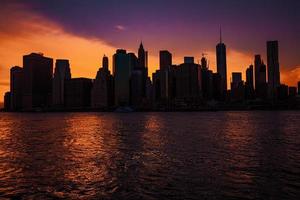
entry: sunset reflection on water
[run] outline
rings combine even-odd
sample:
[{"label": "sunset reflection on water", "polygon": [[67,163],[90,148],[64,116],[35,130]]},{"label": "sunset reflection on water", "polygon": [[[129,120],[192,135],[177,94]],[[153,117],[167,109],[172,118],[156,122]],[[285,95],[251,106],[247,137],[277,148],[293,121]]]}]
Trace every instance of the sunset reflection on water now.
[{"label": "sunset reflection on water", "polygon": [[29,114],[0,114],[0,197],[13,198],[21,198],[54,199],[58,198],[81,199],[155,199],[243,198],[250,199],[256,198],[294,199],[298,196],[300,160],[299,113],[295,112],[214,112],[210,113],[140,113],[126,114],[104,113],[69,113]]}]

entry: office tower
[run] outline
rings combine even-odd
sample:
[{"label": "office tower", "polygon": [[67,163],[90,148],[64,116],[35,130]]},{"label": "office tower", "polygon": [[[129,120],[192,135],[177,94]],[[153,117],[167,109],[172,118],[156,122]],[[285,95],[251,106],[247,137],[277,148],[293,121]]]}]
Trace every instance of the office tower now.
[{"label": "office tower", "polygon": [[238,72],[233,72],[232,74],[231,91],[231,100],[235,102],[236,101],[243,101],[245,96],[245,91],[244,82],[242,80],[242,73]]},{"label": "office tower", "polygon": [[199,65],[193,63],[193,57],[185,57],[185,63],[182,64],[178,66],[179,67],[174,70],[176,70],[175,74],[176,84],[176,98],[186,101],[192,101],[196,100],[199,96],[200,89],[199,86],[199,82],[198,71]]},{"label": "office tower", "polygon": [[268,96],[268,86],[266,78],[266,66],[264,63],[261,59],[259,55],[256,55],[255,58],[255,90],[256,96],[257,98],[262,100],[266,100]]},{"label": "office tower", "polygon": [[55,70],[53,80],[53,91],[52,95],[53,99],[53,106],[64,106],[65,86],[65,81],[71,79],[71,75],[69,62],[68,60],[58,59],[57,61],[56,59]]},{"label": "office tower", "polygon": [[[132,69],[130,77],[130,105],[134,106],[135,108],[140,107],[145,97],[146,87],[146,80],[145,67],[142,67],[139,60],[134,53],[128,53],[129,61],[129,65]],[[139,54],[142,61],[143,61],[145,52],[144,51],[142,45],[141,45],[139,50]]]},{"label": "office tower", "polygon": [[253,72],[253,65],[250,65],[246,70],[246,81],[245,86],[246,92],[245,90],[246,94],[246,98],[249,99],[253,99],[254,97],[254,89]]},{"label": "office tower", "polygon": [[170,93],[169,88],[171,87],[170,78],[170,73],[172,73],[168,70],[160,70],[160,77],[161,93],[161,97],[162,99],[167,101],[169,99],[170,95]]},{"label": "office tower", "polygon": [[138,70],[143,71],[144,68],[140,68],[139,65],[139,61],[135,54],[133,53],[128,53],[127,56],[128,54],[128,58],[129,66],[130,66],[132,70]]},{"label": "office tower", "polygon": [[105,55],[104,54],[102,61],[102,68],[106,71],[110,70],[109,69],[109,60],[107,56]]},{"label": "office tower", "polygon": [[267,58],[268,76],[268,83],[270,95],[271,95],[270,98],[274,98],[274,93],[276,90],[279,85],[280,87],[280,75],[279,64],[278,45],[278,41],[268,41],[267,44]]},{"label": "office tower", "polygon": [[[156,95],[154,95],[158,98],[154,99],[157,101],[160,101],[160,103],[167,103],[168,100],[170,95],[170,91],[169,88],[171,87],[171,83],[169,78],[172,64],[172,55],[169,51],[165,50],[161,50],[159,54],[160,60],[160,69],[155,72],[154,77],[156,77],[155,81],[156,87],[159,83],[159,91],[155,91]],[[158,88],[157,86],[156,89]]]},{"label": "office tower", "polygon": [[287,99],[288,97],[288,86],[284,84],[280,84],[277,88],[277,96],[278,100],[282,100],[283,101]]},{"label": "office tower", "polygon": [[205,100],[211,100],[213,96],[213,75],[212,71],[208,69],[207,63],[207,59],[203,56],[201,60],[201,69],[198,70],[201,70],[201,87],[202,95]]},{"label": "office tower", "polygon": [[147,102],[146,102],[148,107],[146,108],[150,108],[152,107],[153,99],[153,85],[150,77],[147,77],[146,86],[146,93],[147,91],[146,96]]},{"label": "office tower", "polygon": [[6,92],[4,96],[4,110],[6,111],[10,111],[11,109],[11,92]]},{"label": "office tower", "polygon": [[250,86],[248,87],[254,88],[253,81],[253,65],[250,65],[246,70],[246,84]]},{"label": "office tower", "polygon": [[160,79],[160,70],[156,70],[152,75],[153,89],[153,98],[155,102],[159,102],[161,99],[161,94]]},{"label": "office tower", "polygon": [[256,91],[259,86],[260,81],[261,79],[260,74],[261,76],[260,71],[262,63],[261,55],[255,55],[254,59],[254,63],[255,77],[255,90],[256,88]]},{"label": "office tower", "polygon": [[135,107],[140,107],[143,101],[143,87],[142,87],[144,83],[144,79],[143,72],[142,70],[133,70],[131,74],[130,81],[130,104]]},{"label": "office tower", "polygon": [[202,92],[203,98],[206,100],[211,100],[213,96],[213,74],[211,70],[206,69],[202,69],[201,75],[202,74],[201,80]]},{"label": "office tower", "polygon": [[83,78],[75,78],[67,80],[66,79],[65,86],[65,106],[70,109],[73,109],[89,108],[91,104],[91,95],[92,81],[91,79]]},{"label": "office tower", "polygon": [[23,95],[22,97],[23,105],[22,107],[26,110],[31,110],[35,108],[43,108],[47,107],[51,105],[52,82],[53,64],[53,59],[49,58],[43,56],[43,54],[31,53],[32,54],[23,56],[23,67],[24,72],[23,83]]},{"label": "office tower", "polygon": [[300,95],[300,80],[298,83],[298,95]]},{"label": "office tower", "polygon": [[263,61],[262,62],[259,70],[258,81],[258,88],[259,86],[259,85],[263,84],[267,84],[266,75],[267,71],[266,73],[267,68]]},{"label": "office tower", "polygon": [[222,35],[220,31],[220,41],[218,45],[217,43],[216,49],[217,67],[217,71],[220,75],[222,80],[221,82],[221,86],[223,95],[226,94],[227,88],[227,69],[226,52],[226,46],[222,41]]},{"label": "office tower", "polygon": [[146,53],[143,46],[142,42],[141,41],[138,51],[138,67],[141,68],[145,68],[146,66]]},{"label": "office tower", "polygon": [[142,86],[141,84],[142,90],[142,97],[145,98],[146,98],[146,84],[148,76],[148,52],[144,50],[144,48],[142,43],[141,41],[138,51],[138,69],[136,70],[141,70],[142,72],[142,77],[143,75],[142,82]]},{"label": "office tower", "polygon": [[99,69],[97,73],[96,78],[93,82],[93,85],[91,93],[91,105],[93,108],[100,109],[106,109],[113,106],[114,104],[114,96],[113,77],[110,72],[108,66],[108,57],[104,56],[102,62],[102,68]]},{"label": "office tower", "polygon": [[156,71],[152,76],[154,91],[154,100],[162,104],[163,103],[167,103],[167,102],[171,96],[172,84],[172,72],[169,70],[156,70]]},{"label": "office tower", "polygon": [[10,71],[10,83],[11,101],[11,110],[13,111],[17,111],[22,109],[22,102],[23,84],[23,76],[24,76],[23,72],[23,68],[16,66],[14,67],[12,67]]},{"label": "office tower", "polygon": [[172,55],[169,51],[165,50],[161,50],[163,51],[160,51],[159,55],[160,59],[160,70],[169,70],[172,65]]},{"label": "office tower", "polygon": [[237,87],[242,81],[242,73],[238,72],[233,72],[232,75],[231,89]]},{"label": "office tower", "polygon": [[222,89],[221,88],[221,76],[217,73],[213,73],[213,99],[218,100],[218,101],[221,100]]},{"label": "office tower", "polygon": [[152,74],[153,88],[153,94],[154,92],[153,97],[155,102],[159,102],[161,99],[161,88],[160,73],[161,71],[159,70],[155,70],[157,71]]},{"label": "office tower", "polygon": [[120,49],[119,48],[113,56],[113,70],[114,78],[115,98],[115,104],[118,106],[125,106],[129,105],[130,101],[130,78],[132,70],[133,70],[131,64],[130,66],[129,58],[130,58],[127,53],[126,50]]}]

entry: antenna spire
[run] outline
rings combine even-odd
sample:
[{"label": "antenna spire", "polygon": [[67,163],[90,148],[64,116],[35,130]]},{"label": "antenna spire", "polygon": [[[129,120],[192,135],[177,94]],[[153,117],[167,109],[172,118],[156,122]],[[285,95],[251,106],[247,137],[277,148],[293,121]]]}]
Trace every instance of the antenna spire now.
[{"label": "antenna spire", "polygon": [[222,27],[220,25],[220,43],[222,43]]}]

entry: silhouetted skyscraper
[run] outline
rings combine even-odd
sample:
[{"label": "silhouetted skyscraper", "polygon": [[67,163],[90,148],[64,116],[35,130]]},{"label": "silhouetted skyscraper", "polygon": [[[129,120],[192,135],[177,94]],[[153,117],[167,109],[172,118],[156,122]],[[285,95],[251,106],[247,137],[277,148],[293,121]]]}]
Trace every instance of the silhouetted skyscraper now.
[{"label": "silhouetted skyscraper", "polygon": [[161,50],[163,51],[160,51],[160,70],[168,70],[172,65],[172,55],[169,51],[165,50]]},{"label": "silhouetted skyscraper", "polygon": [[6,111],[10,111],[11,109],[11,92],[6,92],[4,95],[4,110]]},{"label": "silhouetted skyscraper", "polygon": [[143,90],[144,80],[143,71],[141,70],[133,70],[131,74],[130,83],[130,102],[132,106],[137,107],[141,106],[143,99]]},{"label": "silhouetted skyscraper", "polygon": [[129,105],[130,101],[130,78],[132,70],[132,66],[130,65],[129,58],[130,58],[126,51],[122,49],[118,49],[114,55],[113,56],[113,70],[114,78],[115,98],[115,104],[119,106],[128,105]]},{"label": "silhouetted skyscraper", "polygon": [[13,111],[17,111],[22,109],[22,101],[23,83],[24,85],[23,79],[24,75],[23,70],[23,68],[16,66],[14,67],[12,67],[10,71],[10,84],[11,100],[10,104],[12,112]]},{"label": "silhouetted skyscraper", "polygon": [[53,105],[56,106],[62,106],[64,105],[65,87],[65,81],[71,79],[71,75],[69,61],[67,60],[58,59],[56,62],[55,70],[53,80],[53,91],[52,95],[53,99]]},{"label": "silhouetted skyscraper", "polygon": [[220,75],[222,80],[221,81],[221,86],[223,94],[225,94],[227,90],[227,68],[226,51],[226,46],[222,41],[222,36],[220,31],[220,43],[216,46],[216,50],[217,66],[217,71]]},{"label": "silhouetted skyscraper", "polygon": [[265,100],[267,97],[268,92],[268,88],[266,78],[266,67],[261,58],[261,55],[255,55],[254,61],[255,73],[255,89],[256,97],[260,99]]},{"label": "silhouetted skyscraper", "polygon": [[300,95],[300,80],[298,83],[298,95]]},{"label": "silhouetted skyscraper", "polygon": [[277,98],[278,100],[282,100],[282,101],[287,99],[288,97],[288,88],[289,88],[288,86],[284,84],[281,84],[276,88],[277,92]]},{"label": "silhouetted skyscraper", "polygon": [[112,75],[110,73],[108,66],[108,57],[104,56],[103,59],[102,64],[102,68],[99,69],[97,73],[96,78],[93,82],[93,85],[91,93],[91,104],[93,108],[98,108],[105,109],[110,107],[114,105],[114,98],[113,93],[114,95],[113,79]]},{"label": "silhouetted skyscraper", "polygon": [[248,69],[247,67],[246,74],[246,82],[251,88],[255,87],[253,85],[253,65],[250,65]]},{"label": "silhouetted skyscraper", "polygon": [[160,74],[161,70],[155,70],[157,71],[153,73],[152,76],[153,86],[154,100],[155,102],[159,102],[161,99],[161,87]]},{"label": "silhouetted skyscraper", "polygon": [[219,101],[220,99],[221,101],[221,96],[222,92],[221,87],[221,76],[217,73],[213,73],[213,97],[214,99]]},{"label": "silhouetted skyscraper", "polygon": [[231,91],[231,100],[234,101],[240,101],[244,100],[245,95],[245,91],[244,82],[242,80],[242,73],[238,72],[233,72],[232,74]]},{"label": "silhouetted skyscraper", "polygon": [[209,100],[211,100],[213,96],[213,75],[212,71],[208,69],[207,63],[207,59],[203,56],[201,60],[201,68],[198,70],[201,70],[201,88],[202,94],[204,99]]},{"label": "silhouetted skyscraper", "polygon": [[142,42],[141,41],[138,51],[138,67],[141,68],[146,68],[146,53],[143,46]]},{"label": "silhouetted skyscraper", "polygon": [[245,85],[246,93],[246,98],[249,99],[253,99],[254,97],[254,89],[253,74],[253,65],[250,65],[248,69],[247,67],[246,74],[246,81]]},{"label": "silhouetted skyscraper", "polygon": [[255,55],[254,61],[255,75],[255,88],[257,89],[259,85],[260,84],[262,79],[261,75],[263,74],[260,73],[262,62],[261,55]]},{"label": "silhouetted skyscraper", "polygon": [[[145,93],[146,87],[145,66],[141,67],[140,64],[139,60],[134,53],[128,53],[129,59],[129,64],[133,70],[132,71],[130,77],[130,104],[135,107],[139,107],[141,104]],[[142,45],[141,46],[139,50],[139,54],[141,58],[144,58],[144,51]]]},{"label": "silhouetted skyscraper", "polygon": [[102,66],[104,70],[108,71],[109,69],[109,61],[108,57],[104,55],[102,61]]},{"label": "silhouetted skyscraper", "polygon": [[65,104],[67,108],[76,109],[89,108],[91,105],[91,95],[92,81],[91,79],[83,78],[75,78],[67,80],[66,79],[65,88]]},{"label": "silhouetted skyscraper", "polygon": [[232,83],[231,88],[234,88],[235,87],[242,82],[242,73],[238,72],[233,72],[232,75]]},{"label": "silhouetted skyscraper", "polygon": [[[155,72],[155,81],[156,87],[159,83],[159,91],[155,90],[156,94],[157,93],[159,93],[159,97],[160,98],[156,98],[156,102],[158,100],[160,100],[162,104],[162,100],[165,104],[169,98],[170,94],[170,90],[169,90],[171,86],[170,79],[170,74],[172,63],[172,55],[169,51],[165,50],[163,50],[159,52],[160,69]],[[158,97],[158,94],[154,95],[157,97]]]},{"label": "silhouetted skyscraper", "polygon": [[144,48],[142,42],[141,43],[138,50],[138,70],[141,70],[142,72],[142,86],[141,84],[142,90],[142,98],[146,98],[146,96],[147,90],[146,92],[147,87],[146,87],[148,75],[148,52],[144,50]]},{"label": "silhouetted skyscraper", "polygon": [[23,64],[24,68],[23,95],[22,99],[23,101],[23,108],[26,110],[30,110],[34,108],[44,108],[50,106],[51,102],[52,84],[53,63],[53,59],[45,57],[41,54],[32,53],[32,54],[23,56]]},{"label": "silhouetted skyscraper", "polygon": [[175,70],[176,70],[175,74],[176,84],[176,98],[183,100],[188,101],[194,100],[199,97],[200,88],[199,87],[199,79],[198,75],[199,65],[198,65],[193,62],[195,58],[191,57],[185,57],[184,60],[185,62],[177,67]]},{"label": "silhouetted skyscraper", "polygon": [[277,89],[278,86],[280,86],[280,75],[279,64],[278,41],[268,41],[267,44],[267,56],[268,74],[268,81],[270,96],[272,98],[274,98],[274,93]]}]

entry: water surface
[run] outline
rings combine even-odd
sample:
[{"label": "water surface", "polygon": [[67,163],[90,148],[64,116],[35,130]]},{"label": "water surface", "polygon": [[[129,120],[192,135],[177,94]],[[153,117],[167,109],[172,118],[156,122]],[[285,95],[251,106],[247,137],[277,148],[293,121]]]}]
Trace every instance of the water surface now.
[{"label": "water surface", "polygon": [[57,199],[61,198],[72,199],[297,199],[300,195],[300,112],[195,112],[191,113],[134,113],[128,114],[106,113],[44,113],[40,114],[28,113],[0,113],[0,197],[22,199]]}]

